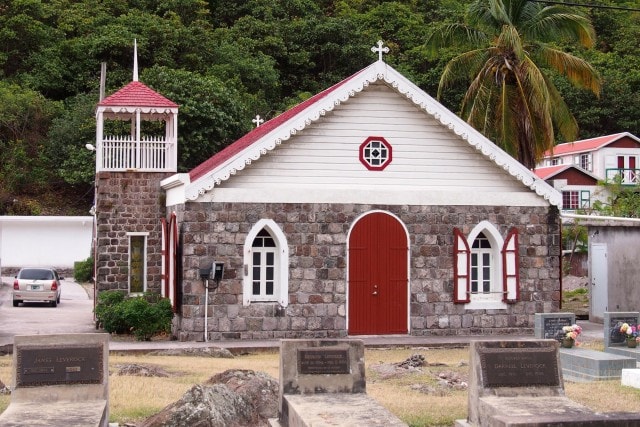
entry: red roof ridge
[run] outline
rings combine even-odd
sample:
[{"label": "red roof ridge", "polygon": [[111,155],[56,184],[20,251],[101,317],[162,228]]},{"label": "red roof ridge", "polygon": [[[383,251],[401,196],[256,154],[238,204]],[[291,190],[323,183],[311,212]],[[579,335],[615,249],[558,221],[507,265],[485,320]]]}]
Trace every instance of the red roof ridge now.
[{"label": "red roof ridge", "polygon": [[577,165],[573,164],[561,164],[559,165],[542,166],[534,169],[533,173],[541,179],[546,180],[560,173],[572,168],[583,174],[587,175],[593,179],[598,180],[598,178],[590,172],[584,169]]},{"label": "red roof ridge", "polygon": [[627,135],[631,135],[626,132],[622,132],[614,134],[596,137],[559,144],[553,147],[552,150],[545,152],[544,157],[548,157],[576,152],[592,151],[600,148],[603,146],[615,141],[621,137]]},{"label": "red roof ridge", "polygon": [[138,81],[132,81],[124,87],[99,102],[97,106],[118,106],[151,107],[174,108],[178,108],[177,104],[156,92],[144,84]]}]

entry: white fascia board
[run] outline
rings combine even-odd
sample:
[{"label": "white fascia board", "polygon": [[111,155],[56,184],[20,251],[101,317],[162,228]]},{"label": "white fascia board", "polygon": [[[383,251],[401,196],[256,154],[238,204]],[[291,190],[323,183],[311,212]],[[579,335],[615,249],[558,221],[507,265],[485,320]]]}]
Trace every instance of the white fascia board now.
[{"label": "white fascia board", "polygon": [[166,206],[171,206],[184,203],[186,201],[185,194],[185,189],[190,183],[189,173],[178,173],[166,178],[160,182],[161,189],[165,190],[166,198]]},{"label": "white fascia board", "polygon": [[241,203],[345,203],[366,204],[416,205],[435,206],[464,206],[468,205],[489,206],[549,206],[546,201],[532,192],[524,191],[515,193],[511,192],[500,193],[484,192],[470,192],[464,189],[440,191],[431,189],[410,191],[384,190],[332,188],[315,189],[306,187],[302,188],[296,188],[289,186],[284,189],[266,188],[253,189],[229,188],[217,188],[216,191],[208,192],[199,198],[195,202],[210,203],[236,202]]},{"label": "white fascia board", "polygon": [[118,115],[119,114],[131,114],[135,113],[139,111],[143,114],[174,115],[178,115],[178,108],[173,107],[162,107],[140,106],[99,106],[96,110],[96,116],[100,114]]}]

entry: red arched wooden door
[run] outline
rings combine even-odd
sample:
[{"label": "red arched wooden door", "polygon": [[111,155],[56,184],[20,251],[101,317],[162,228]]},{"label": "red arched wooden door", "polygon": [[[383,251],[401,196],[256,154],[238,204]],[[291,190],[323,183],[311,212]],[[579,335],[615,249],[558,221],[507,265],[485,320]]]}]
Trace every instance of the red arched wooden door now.
[{"label": "red arched wooden door", "polygon": [[407,275],[408,267],[408,248],[407,235],[402,225],[394,216],[381,212],[374,212],[361,217],[353,227],[349,239],[349,263],[348,306],[349,310],[348,331],[350,335],[396,334],[407,333],[408,315],[408,280]]}]

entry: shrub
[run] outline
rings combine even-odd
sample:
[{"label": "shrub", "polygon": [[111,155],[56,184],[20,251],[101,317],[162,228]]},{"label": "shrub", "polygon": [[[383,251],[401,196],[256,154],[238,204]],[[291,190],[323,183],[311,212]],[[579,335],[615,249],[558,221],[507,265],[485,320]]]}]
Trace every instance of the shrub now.
[{"label": "shrub", "polygon": [[88,282],[92,280],[94,269],[94,261],[92,256],[83,261],[78,261],[74,263],[74,278],[76,282],[80,283],[84,282]]},{"label": "shrub", "polygon": [[121,313],[120,306],[124,301],[125,297],[124,293],[116,290],[104,291],[98,294],[98,300],[96,304],[95,311],[96,318],[101,327],[106,331],[110,333],[125,333],[128,329],[124,318]]},{"label": "shrub", "polygon": [[171,304],[167,298],[156,298],[146,293],[143,297],[128,298],[123,305],[124,317],[131,331],[138,340],[150,340],[154,334],[162,332],[169,332],[173,315]]},{"label": "shrub", "polygon": [[130,332],[139,340],[150,340],[153,335],[157,333],[170,331],[173,314],[170,300],[154,293],[146,293],[142,296],[126,297],[120,291],[104,291],[99,294],[96,310],[96,317],[106,331],[112,333],[121,333]]}]

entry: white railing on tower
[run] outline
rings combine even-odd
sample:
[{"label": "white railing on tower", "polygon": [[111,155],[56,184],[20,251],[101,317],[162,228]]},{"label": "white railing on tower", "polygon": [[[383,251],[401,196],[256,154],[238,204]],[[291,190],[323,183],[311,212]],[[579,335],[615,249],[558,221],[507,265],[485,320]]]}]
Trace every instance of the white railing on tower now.
[{"label": "white railing on tower", "polygon": [[101,146],[101,164],[97,167],[103,171],[124,171],[128,170],[151,171],[170,171],[176,166],[171,164],[173,156],[170,153],[175,144],[166,141],[164,137],[154,136],[142,136],[139,141],[136,140],[130,136],[104,136]]}]

